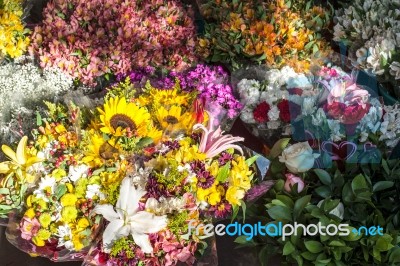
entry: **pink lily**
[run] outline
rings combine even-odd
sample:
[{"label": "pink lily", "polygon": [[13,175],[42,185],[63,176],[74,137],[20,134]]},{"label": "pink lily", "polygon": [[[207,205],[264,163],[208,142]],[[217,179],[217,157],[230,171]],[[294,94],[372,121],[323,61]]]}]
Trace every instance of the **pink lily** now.
[{"label": "pink lily", "polygon": [[212,158],[222,152],[228,149],[232,148],[238,150],[242,155],[244,150],[239,146],[234,144],[234,143],[245,140],[241,137],[233,137],[231,134],[223,135],[224,131],[221,130],[220,126],[215,130],[213,130],[214,118],[209,114],[209,120],[207,128],[201,124],[196,124],[193,126],[193,130],[201,129],[203,132],[200,143],[199,150],[200,152],[205,153],[207,158]]}]

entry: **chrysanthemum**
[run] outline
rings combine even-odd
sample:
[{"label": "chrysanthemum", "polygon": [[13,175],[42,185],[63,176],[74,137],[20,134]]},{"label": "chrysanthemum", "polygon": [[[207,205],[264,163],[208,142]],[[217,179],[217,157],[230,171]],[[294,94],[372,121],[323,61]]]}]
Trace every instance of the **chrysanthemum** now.
[{"label": "chrysanthemum", "polygon": [[115,136],[123,136],[127,131],[132,132],[134,136],[146,136],[147,131],[147,127],[151,122],[151,118],[149,113],[144,107],[140,107],[133,103],[128,103],[125,97],[117,97],[111,98],[105,102],[104,106],[104,110],[100,108],[98,109],[100,113],[101,126],[100,130],[105,133],[114,135]]}]

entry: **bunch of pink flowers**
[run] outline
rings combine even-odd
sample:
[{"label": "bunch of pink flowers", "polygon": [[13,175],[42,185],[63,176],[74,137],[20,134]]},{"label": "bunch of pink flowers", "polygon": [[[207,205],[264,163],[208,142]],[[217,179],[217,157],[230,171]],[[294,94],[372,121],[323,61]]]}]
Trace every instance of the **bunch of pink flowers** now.
[{"label": "bunch of pink flowers", "polygon": [[184,6],[177,0],[132,1],[114,0],[51,0],[44,11],[44,17],[43,24],[35,28],[29,52],[39,57],[41,67],[58,67],[86,85],[96,85],[98,77],[127,73],[136,67],[152,66],[168,70],[181,71],[189,67],[191,63],[197,60],[195,53],[195,36],[196,32],[191,9]]}]

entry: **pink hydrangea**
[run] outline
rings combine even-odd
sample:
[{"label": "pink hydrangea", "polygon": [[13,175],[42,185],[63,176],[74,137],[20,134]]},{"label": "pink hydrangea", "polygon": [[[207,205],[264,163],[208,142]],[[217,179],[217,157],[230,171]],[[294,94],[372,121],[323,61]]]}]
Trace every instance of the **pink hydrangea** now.
[{"label": "pink hydrangea", "polygon": [[75,78],[87,85],[96,85],[98,77],[111,74],[127,73],[136,67],[144,67],[149,65],[175,71],[181,71],[187,68],[197,59],[195,55],[196,32],[192,14],[192,10],[186,8],[177,0],[132,1],[114,0],[51,0],[44,11],[44,17],[43,24],[35,28],[29,53],[36,55],[39,59],[42,67],[58,67]]}]

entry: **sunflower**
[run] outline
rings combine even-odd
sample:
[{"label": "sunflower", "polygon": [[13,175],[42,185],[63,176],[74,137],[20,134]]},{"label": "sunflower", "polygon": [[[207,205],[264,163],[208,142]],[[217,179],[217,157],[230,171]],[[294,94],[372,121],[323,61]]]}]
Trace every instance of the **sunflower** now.
[{"label": "sunflower", "polygon": [[147,131],[147,127],[152,121],[149,112],[145,108],[137,106],[136,104],[127,102],[125,97],[117,97],[111,98],[105,102],[103,111],[101,108],[98,109],[100,113],[101,126],[100,130],[105,133],[114,135],[115,136],[121,136],[125,135],[126,131],[132,132],[134,136],[141,137],[146,135]]},{"label": "sunflower", "polygon": [[140,105],[147,105],[152,104],[156,109],[160,106],[170,106],[175,104],[182,106],[188,106],[191,99],[192,95],[188,93],[180,93],[180,89],[179,86],[176,86],[172,89],[156,89],[151,87],[149,91],[149,95],[139,97],[139,101]]},{"label": "sunflower", "polygon": [[161,107],[157,110],[156,117],[162,129],[168,132],[172,133],[185,132],[191,129],[195,123],[194,117],[193,117],[192,113],[186,112],[179,106],[173,105],[168,111],[165,107]]},{"label": "sunflower", "polygon": [[100,167],[105,164],[109,160],[115,160],[120,153],[120,151],[115,141],[115,139],[111,139],[107,141],[100,135],[96,133],[91,132],[90,139],[90,143],[87,147],[87,151],[85,152],[85,156],[81,161],[88,164],[92,167]]}]

